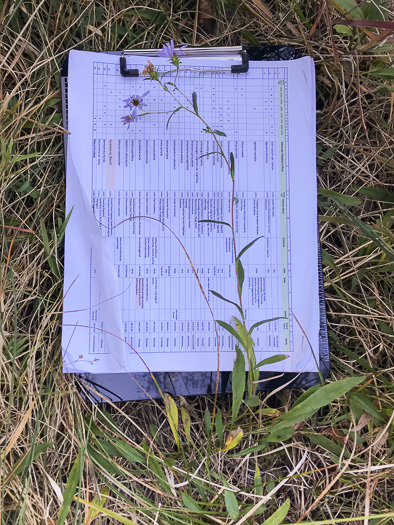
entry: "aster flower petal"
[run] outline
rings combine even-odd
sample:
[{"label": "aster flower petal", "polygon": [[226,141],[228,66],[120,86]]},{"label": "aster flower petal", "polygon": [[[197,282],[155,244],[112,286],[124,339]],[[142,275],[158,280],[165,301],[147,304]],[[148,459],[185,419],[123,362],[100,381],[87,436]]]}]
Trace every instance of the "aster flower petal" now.
[{"label": "aster flower petal", "polygon": [[160,57],[169,58],[171,59],[174,56],[175,48],[173,40],[172,40],[168,43],[164,44],[162,49],[159,51],[159,55]]},{"label": "aster flower petal", "polygon": [[172,39],[169,43],[164,44],[162,49],[158,53],[160,57],[169,58],[171,62],[173,58],[179,56],[183,56],[186,54],[183,50],[188,46],[184,45],[177,49],[175,49],[175,45]]},{"label": "aster flower petal", "polygon": [[133,95],[122,101],[125,102],[125,107],[131,109],[131,114],[121,117],[123,124],[128,124],[138,121],[138,109],[142,109],[148,105],[142,100],[149,94],[149,90],[141,95]]},{"label": "aster flower petal", "polygon": [[138,120],[137,107],[135,107],[132,112],[131,117],[131,118],[133,122],[137,122]]}]

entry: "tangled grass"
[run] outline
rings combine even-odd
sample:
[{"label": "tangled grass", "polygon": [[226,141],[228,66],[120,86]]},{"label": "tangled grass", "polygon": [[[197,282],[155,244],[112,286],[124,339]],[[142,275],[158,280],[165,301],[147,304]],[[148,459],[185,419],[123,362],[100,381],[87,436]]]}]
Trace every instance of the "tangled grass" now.
[{"label": "tangled grass", "polygon": [[[311,523],[392,523],[394,518],[393,453],[394,360],[393,349],[393,192],[393,48],[392,3],[376,0],[356,3],[352,0],[303,1],[219,0],[100,0],[43,0],[0,2],[1,126],[0,195],[1,252],[0,267],[0,434],[1,524],[110,523],[166,524],[189,523],[262,523],[272,515],[271,523],[307,521]],[[218,419],[211,434],[212,398],[205,396],[177,401],[183,417],[180,426],[181,449],[177,450],[164,403],[151,401],[93,406],[80,396],[74,378],[62,375],[60,341],[62,298],[64,214],[64,170],[60,91],[60,66],[70,49],[101,50],[159,46],[169,40],[207,45],[290,44],[315,59],[317,83],[317,129],[320,220],[332,366],[329,384],[351,376],[363,376],[363,383],[350,395],[343,396],[296,425],[288,435],[269,433],[278,417],[293,407],[301,391],[284,391],[262,395],[259,412],[245,411],[239,421],[245,435],[235,450],[221,453],[218,445],[231,429],[231,401],[226,397],[218,399],[224,436]]]}]

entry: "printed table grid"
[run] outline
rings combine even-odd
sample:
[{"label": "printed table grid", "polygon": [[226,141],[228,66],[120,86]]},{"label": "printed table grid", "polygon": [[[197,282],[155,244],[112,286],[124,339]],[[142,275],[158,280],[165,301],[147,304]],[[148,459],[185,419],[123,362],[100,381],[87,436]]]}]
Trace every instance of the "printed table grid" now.
[{"label": "printed table grid", "polygon": [[[271,125],[265,132],[265,136],[274,136],[277,117],[275,109],[277,101],[277,81],[287,77],[287,67],[277,67],[260,70],[250,70],[249,76],[224,73],[197,73],[186,71],[179,74],[177,83],[182,91],[182,84],[189,86],[192,77],[200,114],[204,115],[205,107],[218,116],[215,121],[210,123],[213,129],[218,129],[225,132],[229,138],[247,137],[251,139],[263,137],[261,121],[269,119]],[[170,113],[155,115],[151,115],[147,118],[142,118],[131,126],[120,126],[121,118],[129,112],[123,101],[133,95],[141,95],[145,92],[150,91],[144,102],[148,103],[147,111],[160,112],[176,109],[177,103],[155,82],[122,77],[118,65],[95,62],[93,68],[93,88],[94,106],[93,129],[95,137],[104,137],[109,134],[115,138],[142,138],[157,137],[158,130],[164,129]],[[200,121],[192,115],[180,110],[172,119],[167,132],[172,138],[179,137],[205,136]],[[170,71],[170,67],[164,66],[159,71]],[[243,105],[247,110],[239,110]],[[201,66],[200,70],[209,69]],[[260,90],[263,82],[264,91]]]},{"label": "printed table grid", "polygon": [[[186,171],[197,173],[203,169],[202,162],[193,158],[194,154],[212,151],[212,144],[204,133],[192,126],[190,116],[183,112],[177,112],[178,119],[164,140],[157,139],[158,129],[166,122],[160,117],[142,119],[133,127],[122,126],[120,119],[125,113],[123,100],[135,93],[130,93],[130,79],[121,78],[118,66],[96,62],[94,66],[94,108],[93,135],[97,151],[93,163],[93,207],[104,236],[113,249],[114,263],[120,286],[120,296],[124,319],[125,340],[140,352],[161,352],[170,344],[172,351],[184,351],[191,344],[196,351],[202,351],[208,339],[210,351],[216,351],[216,337],[211,325],[207,333],[202,333],[213,319],[204,318],[205,304],[198,310],[192,308],[189,316],[187,308],[166,308],[176,297],[181,301],[180,292],[170,285],[168,301],[159,303],[158,317],[167,321],[150,321],[145,306],[137,310],[131,307],[140,293],[144,294],[146,285],[152,287],[160,277],[175,277],[188,279],[191,274],[190,265],[180,262],[174,265],[173,258],[168,268],[159,268],[150,260],[142,262],[136,255],[135,246],[137,235],[143,230],[145,241],[160,243],[161,256],[165,261],[174,237],[165,230],[160,232],[150,220],[141,228],[141,219],[113,227],[121,221],[135,215],[150,215],[153,204],[164,207],[164,220],[168,214],[167,207],[177,206],[185,193],[201,195],[187,198],[201,199],[208,192],[208,199],[220,199],[211,194],[220,193],[224,172],[222,159],[211,158],[215,187],[208,189],[171,190],[174,177],[168,162],[160,163],[162,174],[161,188],[152,189],[149,166],[159,163],[160,155],[186,156],[186,147],[189,166]],[[209,73],[211,82],[206,81],[208,73],[198,74],[196,89],[200,114],[208,104],[217,110],[218,120],[212,127],[226,130],[227,137],[220,137],[221,143],[234,142],[234,152],[237,159],[252,154],[251,145],[269,140],[273,148],[277,148],[278,126],[278,80],[287,80],[287,67],[254,71],[261,77],[232,76],[229,83],[228,74]],[[254,288],[271,286],[270,293],[276,296],[276,308],[248,308],[248,321],[255,322],[265,318],[280,317],[282,311],[278,303],[281,292],[279,275],[281,268],[268,257],[280,236],[275,220],[270,223],[269,213],[274,213],[275,202],[279,202],[279,188],[272,188],[268,179],[264,177],[259,191],[249,191],[249,180],[245,189],[236,191],[242,206],[237,207],[239,247],[254,239],[255,235],[247,236],[241,227],[242,217],[255,205],[256,199],[269,208],[263,250],[270,262],[253,266],[257,274],[246,278],[244,287],[253,293]],[[100,298],[91,293],[91,319],[92,323],[90,353],[105,353],[105,334],[100,333]],[[255,333],[256,344],[280,351],[280,333],[279,322],[260,326]],[[227,261],[215,262],[215,269],[209,264],[195,264],[205,289],[209,288],[208,270],[215,271],[216,289],[220,281],[228,279],[226,268],[234,264],[230,257]],[[164,108],[165,99],[150,82],[146,82],[150,88],[149,103],[159,111]],[[203,260],[208,256],[208,240],[213,239],[214,229],[211,225],[211,237],[206,238],[208,226],[204,225],[199,233],[207,241],[201,244],[200,254]],[[219,336],[222,351],[234,351],[232,339],[220,328]],[[195,334],[192,330],[193,344],[185,342],[184,328],[196,327],[196,323],[203,323]],[[142,181],[144,189],[124,189],[130,182],[130,174]],[[194,304],[200,291],[193,288],[187,299],[188,304]],[[193,241],[196,248],[195,234],[181,235],[182,242]],[[91,266],[91,280],[94,285],[95,268]],[[228,305],[220,305],[224,317]],[[124,264],[121,258],[129,260],[129,264]],[[276,167],[267,174],[273,176]],[[135,280],[140,288],[137,294]],[[195,140],[184,144],[190,137]],[[266,290],[260,291],[265,296]]]}]

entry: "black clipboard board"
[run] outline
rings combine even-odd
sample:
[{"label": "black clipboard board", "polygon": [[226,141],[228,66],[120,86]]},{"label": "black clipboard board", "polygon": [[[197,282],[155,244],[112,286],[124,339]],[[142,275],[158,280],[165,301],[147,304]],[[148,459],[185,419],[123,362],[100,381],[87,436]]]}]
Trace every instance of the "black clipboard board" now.
[{"label": "black clipboard board", "polygon": [[[78,384],[84,396],[88,397],[92,402],[99,403],[108,401],[117,402],[160,398],[161,396],[150,374],[144,372],[137,373],[95,374],[86,373],[76,375],[81,380]],[[317,360],[320,372],[292,373],[260,372],[258,390],[274,390],[282,388],[308,388],[319,383],[328,376],[330,365],[329,349],[322,264],[319,231],[317,224],[318,248],[318,279],[320,314],[319,344]],[[153,374],[162,392],[168,393],[173,397],[182,396],[209,395],[215,394],[217,371],[207,372],[160,372]],[[249,60],[266,61],[293,60],[302,57],[301,52],[290,46],[268,46],[239,48],[242,59],[241,69],[232,73],[242,73]],[[68,64],[66,59],[63,65],[61,73],[61,82],[63,117],[64,127],[67,128],[68,103],[67,92]],[[218,394],[231,393],[232,389],[231,378],[232,372],[220,372]],[[125,52],[103,52],[113,55],[119,55],[121,62],[121,67],[125,68],[125,61],[122,63]],[[125,76],[135,76],[139,71],[129,73],[126,69]],[[67,138],[65,134],[65,155],[67,148]],[[204,48],[199,48],[199,52],[204,52]]]}]

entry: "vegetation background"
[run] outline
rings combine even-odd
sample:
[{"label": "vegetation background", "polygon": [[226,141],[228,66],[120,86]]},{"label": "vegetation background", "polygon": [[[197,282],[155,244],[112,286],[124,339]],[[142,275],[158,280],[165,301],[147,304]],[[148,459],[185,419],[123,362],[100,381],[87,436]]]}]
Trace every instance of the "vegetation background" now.
[{"label": "vegetation background", "polygon": [[[266,0],[0,0],[0,131],[0,211],[1,237],[0,282],[0,499],[2,524],[179,524],[276,523],[394,523],[393,355],[393,197],[390,186],[393,170],[393,3],[380,0]],[[155,48],[172,39],[177,43],[196,43],[209,46],[230,45],[290,44],[315,59],[317,79],[317,132],[320,221],[332,365],[327,388],[306,392],[286,390],[262,394],[259,408],[243,407],[235,426],[231,422],[231,397],[219,398],[214,422],[213,397],[139,402],[93,406],[80,397],[74,378],[62,375],[60,339],[61,325],[64,223],[64,169],[60,90],[60,66],[70,49],[109,50],[137,47]],[[239,426],[244,435],[233,449],[225,452],[226,442],[235,445]]]}]

